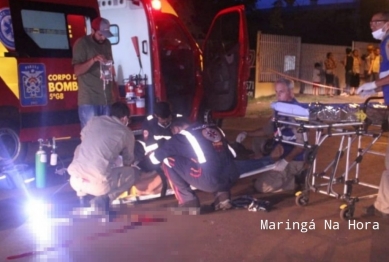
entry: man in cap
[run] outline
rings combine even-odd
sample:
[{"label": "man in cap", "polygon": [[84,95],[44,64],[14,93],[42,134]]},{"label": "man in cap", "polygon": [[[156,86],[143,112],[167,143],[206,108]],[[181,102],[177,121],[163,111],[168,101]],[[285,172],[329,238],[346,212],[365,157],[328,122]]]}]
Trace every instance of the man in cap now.
[{"label": "man in cap", "polygon": [[[74,71],[78,82],[78,111],[82,129],[93,116],[105,115],[109,115],[110,105],[114,102],[113,91],[116,92],[113,88],[113,78],[115,74],[113,67],[111,44],[107,38],[114,36],[110,31],[110,21],[101,17],[97,17],[92,22],[92,33],[77,40],[73,48],[73,56],[72,63],[74,67]],[[110,69],[105,71],[102,78],[101,71],[102,66]]]}]

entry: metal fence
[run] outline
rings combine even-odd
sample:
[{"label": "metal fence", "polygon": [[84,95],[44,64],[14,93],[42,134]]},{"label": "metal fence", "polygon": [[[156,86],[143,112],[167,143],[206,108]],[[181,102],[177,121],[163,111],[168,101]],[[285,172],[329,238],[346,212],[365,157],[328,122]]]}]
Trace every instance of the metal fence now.
[{"label": "metal fence", "polygon": [[[272,70],[284,73],[293,77],[298,77],[300,68],[301,38],[299,37],[295,37],[278,35],[260,34],[259,32],[257,40],[259,43],[257,42],[257,81],[262,82],[272,82],[277,79],[277,75],[270,71]],[[258,60],[259,62],[259,68],[258,65]]]},{"label": "metal fence", "polygon": [[[264,34],[258,32],[257,40],[256,79],[256,83],[265,82],[273,82],[283,74],[303,81],[297,81],[296,85],[300,87],[300,91],[308,94],[312,93],[312,85],[303,82],[305,81],[312,82],[313,71],[315,63],[320,63],[324,70],[324,62],[328,52],[333,53],[337,66],[335,72],[335,86],[342,89],[345,87],[345,72],[343,62],[345,58],[345,49],[348,47],[359,50],[361,56],[366,53],[366,49],[368,45],[378,46],[377,43],[358,42],[356,41],[352,42],[350,46],[326,45],[301,43],[301,38],[288,36]],[[362,62],[360,73],[364,73],[364,66]],[[322,76],[322,82],[324,85],[325,80]]]}]

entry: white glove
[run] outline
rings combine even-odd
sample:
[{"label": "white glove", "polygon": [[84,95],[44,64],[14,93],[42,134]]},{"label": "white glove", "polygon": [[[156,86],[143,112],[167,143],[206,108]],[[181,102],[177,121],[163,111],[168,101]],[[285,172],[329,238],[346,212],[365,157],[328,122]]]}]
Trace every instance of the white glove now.
[{"label": "white glove", "polygon": [[239,133],[236,138],[236,142],[238,143],[242,143],[244,141],[247,136],[247,132],[244,131],[244,132]]},{"label": "white glove", "polygon": [[275,164],[275,166],[273,170],[276,171],[280,172],[284,171],[288,164],[288,162],[284,159],[282,159],[278,161]]},{"label": "white glove", "polygon": [[356,90],[356,94],[360,94],[363,95],[360,93],[364,93],[364,92],[373,90],[377,88],[377,86],[375,82],[370,82],[366,83],[362,85]]}]

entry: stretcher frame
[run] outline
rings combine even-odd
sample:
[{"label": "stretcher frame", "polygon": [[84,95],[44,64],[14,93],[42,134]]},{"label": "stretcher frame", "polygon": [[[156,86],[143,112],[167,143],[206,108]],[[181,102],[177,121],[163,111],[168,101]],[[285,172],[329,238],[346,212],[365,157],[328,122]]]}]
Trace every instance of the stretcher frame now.
[{"label": "stretcher frame", "polygon": [[[360,181],[360,166],[364,155],[368,153],[381,156],[385,156],[385,154],[371,150],[372,146],[380,139],[385,129],[383,124],[379,130],[368,130],[369,127],[365,121],[361,121],[332,123],[325,123],[318,121],[309,121],[308,117],[304,117],[287,113],[276,111],[273,120],[277,129],[275,140],[281,142],[303,147],[307,149],[305,160],[305,168],[306,174],[305,185],[305,189],[296,193],[296,204],[303,207],[309,203],[309,192],[314,192],[324,194],[342,200],[346,203],[340,206],[340,216],[342,220],[347,220],[353,217],[355,209],[355,203],[364,198],[370,198],[376,196],[377,194],[366,195],[357,197],[352,195],[353,185],[359,185],[378,190],[378,186]],[[329,138],[341,136],[338,149],[333,160],[320,172],[317,171],[317,153],[321,145]],[[281,127],[285,125],[294,127],[302,134],[303,142],[301,143],[291,141],[283,140],[281,135]],[[357,143],[358,150],[356,158],[350,162],[350,155],[353,143]],[[340,160],[346,154],[345,165],[345,171],[337,176]],[[362,139],[369,136],[372,140],[362,149]],[[343,184],[343,188],[342,192],[337,192],[333,186],[337,184]],[[308,133],[314,131],[314,141],[310,143]],[[378,99],[378,97],[373,97],[365,101],[365,105],[372,99]],[[355,174],[351,177],[350,172],[355,167]],[[319,177],[326,182],[319,182]],[[332,169],[329,175],[327,173]]]}]

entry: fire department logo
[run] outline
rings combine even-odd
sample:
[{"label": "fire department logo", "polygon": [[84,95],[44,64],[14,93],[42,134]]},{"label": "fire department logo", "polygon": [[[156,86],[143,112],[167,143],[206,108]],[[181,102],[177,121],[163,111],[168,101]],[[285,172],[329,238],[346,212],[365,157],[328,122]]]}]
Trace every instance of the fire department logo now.
[{"label": "fire department logo", "polygon": [[22,106],[38,106],[47,104],[47,88],[45,78],[45,68],[44,64],[19,64],[19,74],[20,92],[21,96],[20,99]]},{"label": "fire department logo", "polygon": [[13,30],[12,26],[12,22],[9,8],[2,8],[4,9],[0,9],[0,40],[6,47],[10,49],[14,49],[15,47]]},{"label": "fire department logo", "polygon": [[213,142],[217,142],[221,141],[222,137],[221,133],[217,130],[213,128],[204,128],[202,131],[202,135],[208,140],[212,141]]}]

